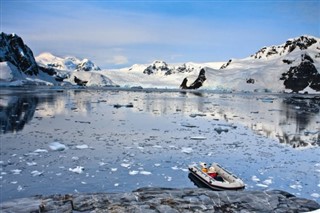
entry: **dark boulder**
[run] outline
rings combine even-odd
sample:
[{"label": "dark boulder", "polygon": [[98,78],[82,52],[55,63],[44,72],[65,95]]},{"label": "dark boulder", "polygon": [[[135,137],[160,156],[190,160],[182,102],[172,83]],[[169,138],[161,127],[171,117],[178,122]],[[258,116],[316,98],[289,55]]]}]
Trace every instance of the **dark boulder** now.
[{"label": "dark boulder", "polygon": [[4,62],[6,61],[10,62],[15,66],[22,72],[28,75],[37,75],[39,71],[39,69],[32,52],[30,48],[26,45],[24,43],[21,37],[20,37],[15,34],[6,34],[2,32],[0,35],[0,62]]}]

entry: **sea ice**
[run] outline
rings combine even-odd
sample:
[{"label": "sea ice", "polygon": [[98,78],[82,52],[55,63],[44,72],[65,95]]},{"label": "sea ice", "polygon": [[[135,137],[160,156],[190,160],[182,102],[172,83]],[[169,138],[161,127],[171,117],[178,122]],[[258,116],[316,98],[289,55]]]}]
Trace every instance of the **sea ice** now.
[{"label": "sea ice", "polygon": [[256,186],[263,187],[263,188],[267,188],[268,186],[269,185],[261,184],[256,184]]},{"label": "sea ice", "polygon": [[58,142],[53,142],[49,144],[49,148],[54,151],[62,151],[66,149],[67,147],[65,145]]},{"label": "sea ice", "polygon": [[262,182],[267,185],[273,184],[272,183],[272,179],[266,179],[266,180]]},{"label": "sea ice", "polygon": [[38,164],[35,162],[26,162],[28,166],[34,166]]},{"label": "sea ice", "polygon": [[82,145],[77,145],[76,148],[79,149],[87,149],[90,147],[88,145],[84,144]]},{"label": "sea ice", "polygon": [[45,149],[37,149],[33,152],[36,153],[46,153],[49,151]]},{"label": "sea ice", "polygon": [[17,188],[17,192],[18,190],[19,192],[23,190],[23,188],[20,184]]},{"label": "sea ice", "polygon": [[135,175],[139,173],[139,171],[133,170],[131,171],[129,171],[129,175]]},{"label": "sea ice", "polygon": [[117,168],[111,168],[112,173],[113,172],[117,171]]},{"label": "sea ice", "polygon": [[35,170],[31,172],[31,175],[34,176],[39,176],[43,174],[43,172],[40,172],[36,170]]},{"label": "sea ice", "polygon": [[256,176],[255,175],[251,177],[252,181],[259,182],[261,180]]},{"label": "sea ice", "polygon": [[15,170],[11,170],[12,174],[16,174],[14,175],[19,174],[23,171],[19,169],[13,169]]},{"label": "sea ice", "polygon": [[151,175],[152,173],[148,171],[140,171],[140,174],[145,175]]},{"label": "sea ice", "polygon": [[84,167],[78,166],[77,167],[73,169],[69,168],[69,171],[79,174],[83,173]]},{"label": "sea ice", "polygon": [[122,167],[129,168],[131,164],[127,163],[122,163],[120,164]]},{"label": "sea ice", "polygon": [[174,170],[176,170],[180,169],[176,166],[170,167]]},{"label": "sea ice", "polygon": [[181,152],[188,154],[192,153],[193,151],[193,149],[189,147],[182,147]]}]

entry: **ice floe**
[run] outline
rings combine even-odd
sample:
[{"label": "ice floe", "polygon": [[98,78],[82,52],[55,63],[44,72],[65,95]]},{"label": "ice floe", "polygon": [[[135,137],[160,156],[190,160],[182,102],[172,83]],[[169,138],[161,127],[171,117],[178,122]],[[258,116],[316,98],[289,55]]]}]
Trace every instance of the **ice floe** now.
[{"label": "ice floe", "polygon": [[34,176],[39,176],[43,174],[43,170],[42,172],[35,170],[31,172],[31,175]]},{"label": "ice floe", "polygon": [[188,154],[192,153],[193,151],[194,150],[190,147],[182,147],[181,152]]},{"label": "ice floe", "polygon": [[135,175],[139,173],[139,171],[133,170],[131,171],[129,171],[129,175]]},{"label": "ice floe", "polygon": [[18,169],[15,169],[11,170],[12,174],[19,175],[17,174],[21,174],[22,170]]},{"label": "ice floe", "polygon": [[143,175],[151,175],[152,173],[148,171],[140,171],[139,173]]},{"label": "ice floe", "polygon": [[45,149],[37,149],[33,152],[36,153],[46,153],[49,151]]},{"label": "ice floe", "polygon": [[79,174],[83,173],[84,167],[80,166],[76,166],[78,167],[71,169],[73,168],[69,168],[69,171]]},{"label": "ice floe", "polygon": [[82,145],[77,145],[76,148],[79,149],[87,149],[90,147],[88,145],[84,144]]},{"label": "ice floe", "polygon": [[49,148],[53,151],[63,151],[67,149],[66,145],[62,144],[58,142],[53,142],[49,144]]}]

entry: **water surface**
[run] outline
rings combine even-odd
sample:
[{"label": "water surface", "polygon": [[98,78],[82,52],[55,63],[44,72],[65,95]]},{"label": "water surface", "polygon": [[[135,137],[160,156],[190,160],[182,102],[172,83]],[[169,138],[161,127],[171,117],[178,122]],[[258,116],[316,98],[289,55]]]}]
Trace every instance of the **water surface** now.
[{"label": "water surface", "polygon": [[188,177],[187,166],[194,162],[217,162],[243,179],[246,184],[246,190],[280,189],[299,196],[320,201],[320,114],[320,100],[314,96],[296,96],[288,94],[235,94],[229,93],[165,91],[161,90],[142,91],[118,90],[88,90],[82,89],[70,90],[20,89],[0,89],[1,153],[1,173],[0,177],[1,201],[38,194],[56,194],[86,192],[116,192],[131,191],[137,188],[147,186],[174,187],[196,187]]}]

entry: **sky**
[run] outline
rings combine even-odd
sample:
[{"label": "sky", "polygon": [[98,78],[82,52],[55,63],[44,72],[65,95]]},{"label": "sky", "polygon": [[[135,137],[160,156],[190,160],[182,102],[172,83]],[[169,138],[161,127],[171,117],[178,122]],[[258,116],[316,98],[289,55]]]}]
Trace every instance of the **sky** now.
[{"label": "sky", "polygon": [[227,61],[232,58],[244,58],[249,56],[265,46],[284,44],[288,39],[306,35],[320,37],[320,1],[299,0],[263,0],[257,1],[229,0],[153,0],[60,0],[0,0],[0,24],[1,32],[10,33],[15,33],[23,39],[26,45],[31,48],[35,56],[43,52],[49,52],[60,57],[71,56],[90,59],[97,65],[104,69],[129,67],[135,64],[149,64],[156,60],[161,60],[171,63],[197,62],[198,63]]}]

